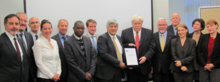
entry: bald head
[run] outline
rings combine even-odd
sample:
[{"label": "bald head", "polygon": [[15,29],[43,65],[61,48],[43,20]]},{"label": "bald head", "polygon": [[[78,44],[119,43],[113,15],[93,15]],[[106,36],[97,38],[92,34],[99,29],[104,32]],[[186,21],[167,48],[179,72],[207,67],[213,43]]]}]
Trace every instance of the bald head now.
[{"label": "bald head", "polygon": [[181,19],[179,14],[177,13],[173,13],[171,17],[171,19],[172,25],[176,27],[179,23]]},{"label": "bald head", "polygon": [[29,20],[29,24],[28,24],[31,29],[32,32],[36,34],[38,34],[38,31],[40,26],[40,22],[38,18],[36,17],[31,17]]}]

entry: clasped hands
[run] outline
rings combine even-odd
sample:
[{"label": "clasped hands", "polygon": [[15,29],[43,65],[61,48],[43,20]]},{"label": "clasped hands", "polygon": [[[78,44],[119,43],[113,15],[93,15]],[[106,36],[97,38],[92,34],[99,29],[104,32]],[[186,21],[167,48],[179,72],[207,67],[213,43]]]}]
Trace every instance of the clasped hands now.
[{"label": "clasped hands", "polygon": [[175,63],[176,67],[180,67],[182,71],[188,71],[187,67],[186,66],[182,66],[182,64],[180,60],[176,60]]},{"label": "clasped hands", "polygon": [[52,80],[56,81],[55,82],[59,80],[60,78],[59,79],[60,75],[59,74],[55,74],[52,78]]},{"label": "clasped hands", "polygon": [[85,79],[89,81],[93,78],[92,77],[91,73],[87,72],[86,71],[86,75]]},{"label": "clasped hands", "polygon": [[211,63],[208,63],[210,64],[206,64],[204,67],[204,70],[208,70],[211,71],[211,69],[215,66]]}]

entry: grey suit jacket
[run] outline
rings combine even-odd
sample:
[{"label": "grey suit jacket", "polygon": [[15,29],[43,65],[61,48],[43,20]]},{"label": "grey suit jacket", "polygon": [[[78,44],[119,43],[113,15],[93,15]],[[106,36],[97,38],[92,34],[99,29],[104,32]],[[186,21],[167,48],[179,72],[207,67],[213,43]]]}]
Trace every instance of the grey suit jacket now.
[{"label": "grey suit jacket", "polygon": [[22,43],[21,39],[17,38],[18,41],[20,45],[20,47],[23,48],[19,50],[22,50],[23,54],[23,59],[22,64],[19,59],[16,51],[14,47],[13,46],[13,45],[6,34],[7,33],[2,33],[0,37],[0,53],[1,51],[0,56],[0,82],[28,82],[29,74],[29,64],[28,57],[27,53],[25,53],[24,47]]},{"label": "grey suit jacket", "polygon": [[67,82],[82,82],[84,81],[86,76],[86,72],[88,72],[92,74],[93,76],[94,74],[96,65],[95,62],[95,53],[93,51],[91,42],[89,38],[84,36],[82,36],[84,44],[85,50],[85,52],[86,56],[83,56],[82,51],[78,42],[74,35],[73,35],[67,39],[64,43],[64,47],[65,55],[67,63],[68,71],[67,78]]},{"label": "grey suit jacket", "polygon": [[[58,34],[55,35],[51,37],[51,38],[57,41],[58,46],[59,48],[59,52],[61,63],[61,71],[62,69],[60,77],[66,77],[67,72],[67,68],[66,59],[64,53],[64,49],[59,36]],[[67,35],[67,39],[68,38],[71,36]]]},{"label": "grey suit jacket", "polygon": [[[93,49],[96,55],[98,54],[95,49],[94,46],[95,45],[92,45],[93,47]],[[99,35],[95,34],[96,42],[98,39]],[[91,37],[89,37],[88,32],[85,36],[89,38]],[[94,44],[93,43],[90,38],[91,43]]]},{"label": "grey suit jacket", "polygon": [[[109,34],[108,33],[108,32],[104,33],[103,35],[99,36],[98,41],[98,50],[99,52],[97,57],[97,61],[96,74],[95,76],[101,79],[107,80],[111,80],[114,76],[117,69],[120,69],[119,65],[121,61],[120,61],[117,59],[116,50]],[[121,45],[122,46],[123,46],[122,43],[122,38],[117,35],[116,35]],[[125,63],[125,58],[123,53],[122,56],[123,60]]]},{"label": "grey suit jacket", "polygon": [[182,64],[182,66],[186,66],[188,70],[187,72],[189,73],[194,71],[194,65],[193,61],[195,57],[196,53],[196,41],[190,38],[187,38],[184,44],[184,46],[182,46],[180,39],[181,38],[175,38],[171,40],[171,51],[173,60],[171,64],[170,69],[174,71],[175,72],[182,72],[181,68],[180,67],[176,67],[175,64],[175,62],[173,61],[180,60]]}]

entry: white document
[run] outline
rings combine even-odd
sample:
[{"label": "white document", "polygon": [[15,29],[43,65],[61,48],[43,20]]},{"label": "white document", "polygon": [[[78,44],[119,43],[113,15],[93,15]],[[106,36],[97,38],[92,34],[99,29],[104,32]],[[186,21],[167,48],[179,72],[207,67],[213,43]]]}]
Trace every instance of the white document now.
[{"label": "white document", "polygon": [[129,66],[138,65],[137,54],[135,48],[124,48],[126,57],[127,66]]}]

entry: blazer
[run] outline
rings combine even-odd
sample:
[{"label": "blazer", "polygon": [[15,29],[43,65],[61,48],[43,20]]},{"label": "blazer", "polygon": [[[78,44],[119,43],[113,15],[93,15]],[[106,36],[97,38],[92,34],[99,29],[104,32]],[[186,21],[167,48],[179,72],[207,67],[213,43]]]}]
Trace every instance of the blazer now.
[{"label": "blazer", "polygon": [[[59,74],[60,76],[61,72],[61,65],[59,53],[58,46],[56,41],[52,39],[50,39],[50,43],[49,42],[43,35],[40,35],[40,39],[39,37],[38,40],[36,40],[33,47],[32,47],[34,54],[35,59],[37,67],[38,67],[37,73],[37,77],[39,78],[48,79],[52,79],[52,78],[55,74]],[[52,49],[50,45],[50,44],[54,47]]]},{"label": "blazer", "polygon": [[18,57],[17,53],[10,40],[6,34],[7,33],[2,33],[0,37],[0,53],[1,51],[0,56],[0,82],[28,82],[29,70],[28,56],[25,52],[24,47],[22,43],[21,39],[17,38],[19,44],[22,49],[19,50],[22,50],[23,54],[23,60],[21,63]]},{"label": "blazer", "polygon": [[[198,64],[199,62],[200,66],[204,67],[206,65],[208,53],[208,45],[210,34],[203,34],[205,35],[201,36],[200,40],[199,40],[197,52],[198,54],[197,53],[198,60]],[[220,68],[220,57],[219,53],[220,55],[220,49],[219,51],[220,47],[220,34],[218,33],[217,32],[217,36],[216,36],[214,45],[213,50],[211,56],[211,62],[214,66],[214,68]]]},{"label": "blazer", "polygon": [[[59,54],[61,62],[61,71],[62,69],[60,77],[66,77],[67,73],[67,67],[66,58],[64,54],[64,49],[59,36],[57,33],[56,35],[55,35],[52,37],[51,38],[57,41],[57,44],[59,48]],[[68,35],[67,35],[66,34],[67,38],[71,37]]]},{"label": "blazer", "polygon": [[175,38],[171,40],[171,51],[173,60],[171,64],[170,69],[174,71],[175,72],[182,72],[181,68],[180,67],[176,67],[175,65],[175,61],[178,60],[180,60],[182,65],[182,66],[186,66],[188,70],[187,73],[193,72],[194,70],[194,65],[193,61],[195,57],[196,53],[196,41],[190,38],[186,38],[184,45],[183,47],[180,40],[180,38]]},{"label": "blazer", "polygon": [[[151,42],[153,39],[154,38],[153,35],[152,31],[148,29],[142,27],[141,31],[141,35],[139,49],[139,58],[143,56],[145,56],[147,59],[144,63],[139,65],[141,70],[141,73],[144,75],[149,74],[151,70],[151,66],[152,62],[151,59],[153,55],[154,54],[147,54],[147,51],[149,51],[151,43]],[[123,44],[126,45],[128,45],[130,43],[136,44],[135,43],[133,32],[133,28],[131,26],[130,28],[124,29],[122,32],[121,36],[123,40]]]},{"label": "blazer", "polygon": [[153,58],[152,59],[153,63],[152,63],[153,65],[153,69],[154,73],[159,73],[161,71],[164,73],[169,73],[172,71],[169,69],[169,65],[170,67],[172,57],[171,52],[171,38],[172,40],[175,36],[174,34],[167,32],[166,39],[165,48],[164,46],[164,51],[162,52],[160,44],[161,43],[160,41],[159,32],[155,32],[157,33],[154,33],[154,40],[151,41],[151,45],[149,51],[148,50],[147,54],[154,54]]},{"label": "blazer", "polygon": [[[94,45],[92,45],[94,51],[94,52],[96,55],[96,57],[98,53],[96,51]],[[96,42],[97,42],[99,35],[95,34]],[[88,33],[85,35],[86,37],[91,38]],[[93,44],[93,41],[90,39],[92,44]]]},{"label": "blazer", "polygon": [[167,32],[169,32],[173,34],[174,35],[175,35],[172,23],[171,26],[170,24],[167,28]]},{"label": "blazer", "polygon": [[[111,80],[114,76],[117,69],[120,69],[119,65],[121,61],[120,61],[117,59],[116,50],[112,40],[108,32],[105,33],[100,36],[99,35],[98,42],[98,49],[99,53],[97,57],[97,62],[96,73],[96,77],[100,78],[101,79],[107,80]],[[120,43],[123,49],[122,38],[117,35],[116,36]],[[125,61],[124,51],[122,50],[123,51],[122,54],[122,59],[125,64],[126,59]],[[123,76],[122,77],[123,79]]]},{"label": "blazer", "polygon": [[68,71],[67,78],[67,82],[82,82],[84,81],[86,76],[86,72],[88,72],[92,74],[93,76],[94,74],[96,65],[95,62],[95,56],[94,52],[92,48],[92,45],[89,38],[84,36],[82,36],[83,41],[85,49],[85,55],[87,56],[83,56],[83,53],[77,40],[73,34],[72,36],[70,36],[66,41],[65,39],[64,45],[65,55],[67,63]]}]

